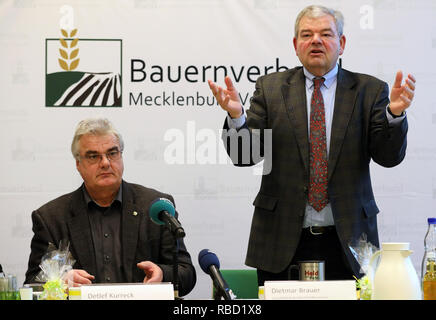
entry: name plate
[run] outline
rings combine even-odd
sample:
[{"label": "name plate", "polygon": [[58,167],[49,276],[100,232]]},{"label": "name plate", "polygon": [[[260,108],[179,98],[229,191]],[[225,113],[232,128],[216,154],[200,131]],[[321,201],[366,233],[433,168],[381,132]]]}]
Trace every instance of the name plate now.
[{"label": "name plate", "polygon": [[356,282],[353,280],[344,280],[338,281],[328,280],[326,281],[265,281],[264,286],[264,290],[265,300],[357,300],[356,287]]},{"label": "name plate", "polygon": [[154,284],[132,283],[126,283],[124,284],[104,284],[82,285],[80,295],[81,300],[174,300],[174,289],[172,283],[158,283]]}]

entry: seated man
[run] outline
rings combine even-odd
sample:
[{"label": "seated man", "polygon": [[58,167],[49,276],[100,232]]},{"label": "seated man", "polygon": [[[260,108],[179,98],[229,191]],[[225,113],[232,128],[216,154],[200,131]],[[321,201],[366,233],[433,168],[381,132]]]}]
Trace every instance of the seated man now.
[{"label": "seated man", "polygon": [[[152,201],[158,198],[167,198],[174,203],[172,196],[143,186],[126,182],[122,178],[124,167],[122,155],[124,144],[122,137],[107,119],[86,119],[78,124],[72,143],[71,150],[76,162],[76,167],[85,182],[77,190],[49,202],[32,213],[33,229],[34,235],[31,242],[31,249],[25,283],[33,283],[40,270],[39,265],[51,242],[57,247],[60,241],[68,241],[70,251],[76,261],[67,277],[70,286],[93,283],[158,282],[173,282],[173,250],[175,241],[171,233],[165,226],[157,225],[150,220],[148,210]],[[196,282],[196,273],[189,254],[181,238],[179,239],[178,258],[179,292],[180,296],[188,294],[193,288]]]}]

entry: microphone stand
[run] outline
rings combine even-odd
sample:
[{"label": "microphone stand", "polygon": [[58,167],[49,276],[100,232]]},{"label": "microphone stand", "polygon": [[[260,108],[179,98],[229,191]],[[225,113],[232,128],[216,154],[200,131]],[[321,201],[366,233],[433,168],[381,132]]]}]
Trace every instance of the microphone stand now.
[{"label": "microphone stand", "polygon": [[178,255],[179,243],[179,239],[184,237],[185,235],[183,228],[180,228],[174,229],[168,221],[166,225],[168,229],[171,233],[172,234],[174,239],[173,256],[173,280],[174,292],[175,300],[182,300],[184,299],[179,297],[179,289],[178,268]]},{"label": "microphone stand", "polygon": [[215,286],[215,284],[213,284],[214,291],[213,298],[215,300],[222,300],[223,296],[220,289]]},{"label": "microphone stand", "polygon": [[213,285],[214,290],[215,288],[213,295],[213,299],[216,300],[232,300],[236,298],[231,289],[230,288],[229,292],[224,292],[217,287],[214,283]]},{"label": "microphone stand", "polygon": [[175,300],[183,300],[183,299],[179,297],[179,288],[178,269],[178,254],[179,242],[177,237],[174,237],[173,257],[173,280],[174,292]]}]

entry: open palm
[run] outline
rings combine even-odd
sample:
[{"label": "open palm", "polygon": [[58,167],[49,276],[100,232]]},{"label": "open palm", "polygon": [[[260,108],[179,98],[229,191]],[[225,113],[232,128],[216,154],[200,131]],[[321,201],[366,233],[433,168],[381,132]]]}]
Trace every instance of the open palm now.
[{"label": "open palm", "polygon": [[390,103],[389,107],[391,111],[395,115],[400,115],[404,111],[410,106],[414,96],[415,84],[416,80],[410,73],[402,85],[402,81],[403,75],[401,71],[398,71],[396,75],[395,81],[390,94]]}]

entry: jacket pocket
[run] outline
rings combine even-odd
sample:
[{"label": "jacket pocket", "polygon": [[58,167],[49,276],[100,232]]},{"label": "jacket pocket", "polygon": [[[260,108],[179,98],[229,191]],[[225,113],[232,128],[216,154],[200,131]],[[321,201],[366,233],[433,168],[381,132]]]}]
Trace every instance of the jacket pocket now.
[{"label": "jacket pocket", "polygon": [[379,209],[376,204],[375,200],[371,200],[363,204],[363,209],[366,216],[368,218],[375,216],[378,212],[379,214]]},{"label": "jacket pocket", "polygon": [[278,198],[263,194],[259,193],[258,193],[253,203],[254,206],[257,207],[267,210],[272,211],[274,211],[277,205],[278,199]]}]

